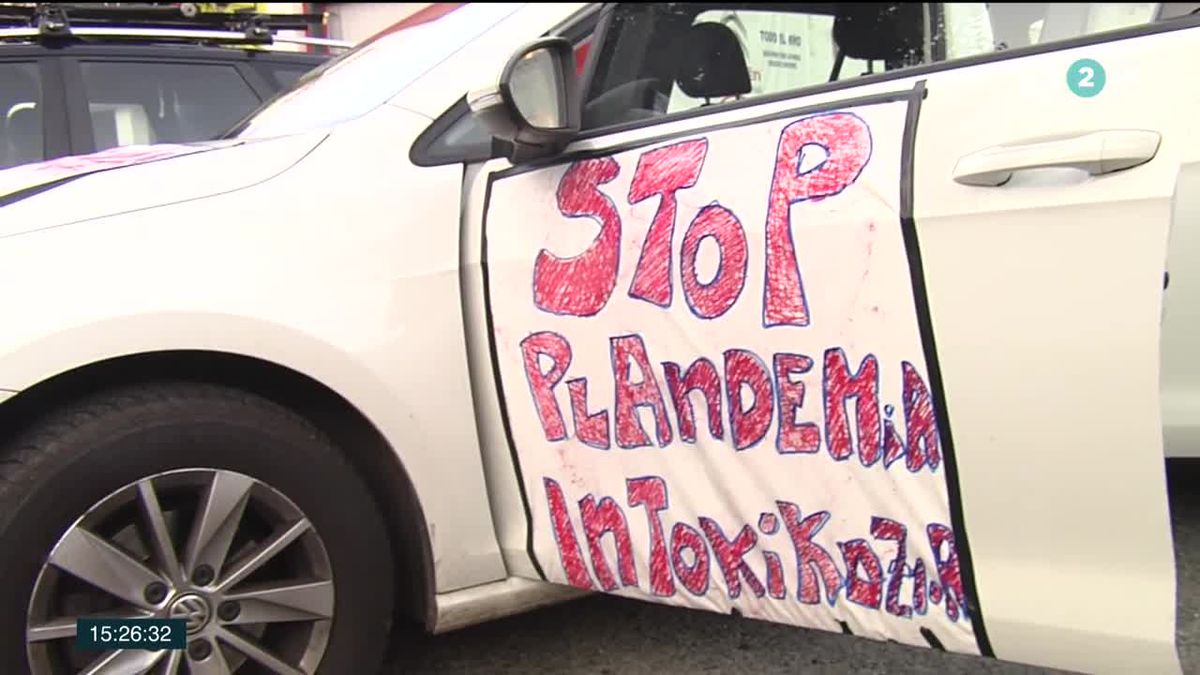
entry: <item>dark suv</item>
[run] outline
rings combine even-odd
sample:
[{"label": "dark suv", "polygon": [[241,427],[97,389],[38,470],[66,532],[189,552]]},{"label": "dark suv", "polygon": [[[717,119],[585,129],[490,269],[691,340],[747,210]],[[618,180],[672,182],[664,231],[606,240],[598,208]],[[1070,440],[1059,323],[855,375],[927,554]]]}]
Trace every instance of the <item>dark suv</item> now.
[{"label": "dark suv", "polygon": [[176,5],[139,5],[137,9],[75,5],[24,6],[0,4],[0,169],[67,155],[84,154],[117,146],[198,141],[214,139],[309,70],[327,61],[329,55],[271,50],[271,45],[289,42],[327,47],[344,45],[319,38],[283,38],[277,30],[296,29],[321,17],[308,16],[274,17],[222,14],[185,16]]}]

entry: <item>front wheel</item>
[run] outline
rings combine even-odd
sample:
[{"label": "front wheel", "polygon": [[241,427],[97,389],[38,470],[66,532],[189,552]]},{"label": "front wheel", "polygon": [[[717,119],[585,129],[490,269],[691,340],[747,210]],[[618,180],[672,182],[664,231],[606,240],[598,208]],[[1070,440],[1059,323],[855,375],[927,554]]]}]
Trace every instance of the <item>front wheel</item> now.
[{"label": "front wheel", "polygon": [[[137,388],[106,395],[63,410],[0,455],[0,598],[0,672],[57,675],[61,673],[243,674],[256,673],[376,673],[390,628],[393,579],[386,530],[364,483],[328,440],[304,420],[265,400],[224,388],[180,384]],[[86,649],[76,642],[78,618],[183,618],[187,645],[184,650]]]}]

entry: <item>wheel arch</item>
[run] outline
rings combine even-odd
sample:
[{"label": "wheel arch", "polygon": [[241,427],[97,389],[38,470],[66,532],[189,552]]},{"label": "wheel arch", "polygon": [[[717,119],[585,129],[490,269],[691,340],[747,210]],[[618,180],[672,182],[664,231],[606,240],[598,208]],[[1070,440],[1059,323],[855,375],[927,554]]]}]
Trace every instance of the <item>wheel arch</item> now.
[{"label": "wheel arch", "polygon": [[398,615],[430,627],[436,614],[434,564],[426,517],[412,479],[395,450],[375,424],[349,400],[325,384],[297,370],[257,357],[210,350],[161,350],[117,356],[72,368],[27,387],[0,403],[0,439],[12,438],[39,421],[45,412],[81,398],[116,387],[163,381],[191,382],[226,386],[255,394],[287,408],[306,418],[334,441],[367,484],[387,524],[395,567]]}]

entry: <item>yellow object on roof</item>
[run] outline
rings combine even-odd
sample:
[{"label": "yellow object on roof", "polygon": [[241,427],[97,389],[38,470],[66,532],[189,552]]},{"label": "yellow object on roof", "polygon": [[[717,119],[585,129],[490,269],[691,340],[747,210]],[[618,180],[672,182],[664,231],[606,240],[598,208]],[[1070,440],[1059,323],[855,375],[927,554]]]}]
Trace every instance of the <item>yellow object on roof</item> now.
[{"label": "yellow object on roof", "polygon": [[228,12],[251,11],[259,13],[280,13],[271,9],[271,5],[279,3],[195,3],[200,12],[211,13],[223,13]]}]

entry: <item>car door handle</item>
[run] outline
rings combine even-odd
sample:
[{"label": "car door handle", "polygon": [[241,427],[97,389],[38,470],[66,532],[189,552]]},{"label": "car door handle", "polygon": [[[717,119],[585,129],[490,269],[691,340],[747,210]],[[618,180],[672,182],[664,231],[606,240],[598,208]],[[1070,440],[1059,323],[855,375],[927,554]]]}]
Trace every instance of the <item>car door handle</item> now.
[{"label": "car door handle", "polygon": [[969,154],[959,159],[953,171],[953,179],[962,185],[989,187],[1002,186],[1018,171],[1045,168],[1075,168],[1097,175],[1128,169],[1149,161],[1156,155],[1161,139],[1159,132],[1143,130],[1103,130],[1071,135],[1037,139],[1008,145],[995,146]]}]

